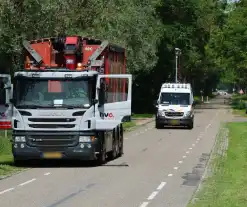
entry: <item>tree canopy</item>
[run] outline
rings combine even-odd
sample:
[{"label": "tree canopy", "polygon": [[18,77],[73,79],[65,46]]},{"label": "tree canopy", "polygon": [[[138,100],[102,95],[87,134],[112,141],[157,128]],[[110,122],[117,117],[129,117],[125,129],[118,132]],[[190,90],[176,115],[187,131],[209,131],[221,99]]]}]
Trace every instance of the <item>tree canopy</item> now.
[{"label": "tree canopy", "polygon": [[61,34],[75,34],[100,38],[119,44],[127,48],[127,70],[134,75],[133,96],[133,103],[134,111],[141,112],[151,109],[153,101],[157,96],[161,83],[167,81],[174,81],[175,71],[175,47],[181,48],[182,53],[180,60],[181,80],[192,83],[195,94],[199,94],[201,89],[209,96],[220,80],[229,83],[235,82],[245,87],[247,80],[247,71],[246,67],[247,61],[247,55],[245,47],[247,28],[247,22],[246,18],[247,12],[247,1],[242,0],[231,4],[226,0],[103,0],[27,0],[0,0],[0,71],[14,71],[23,67],[21,56],[21,43],[23,39],[33,39],[43,37],[55,36]]}]

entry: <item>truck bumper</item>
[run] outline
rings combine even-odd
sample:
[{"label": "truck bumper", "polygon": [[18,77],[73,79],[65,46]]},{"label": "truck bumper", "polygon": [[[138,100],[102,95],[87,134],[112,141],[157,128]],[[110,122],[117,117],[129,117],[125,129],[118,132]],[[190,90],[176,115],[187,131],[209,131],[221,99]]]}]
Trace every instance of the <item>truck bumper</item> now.
[{"label": "truck bumper", "polygon": [[156,123],[166,125],[174,125],[187,126],[193,123],[194,117],[184,118],[179,119],[175,119],[163,117],[157,117],[156,119]]},{"label": "truck bumper", "polygon": [[[74,146],[43,146],[40,144],[35,144],[39,146],[34,146],[34,143],[30,144],[30,140],[34,134],[36,135],[38,134],[31,132],[14,133],[16,132],[13,133],[13,141],[15,136],[25,136],[26,140],[26,142],[12,142],[12,152],[15,159],[20,160],[43,159],[67,159],[90,160],[94,160],[97,158],[96,156],[100,149],[100,140],[97,138],[95,138],[94,142],[79,142],[79,136],[86,136],[83,134],[84,135],[78,133],[73,135],[77,137],[77,140]],[[49,134],[48,132],[47,134],[52,137],[53,133]],[[94,133],[90,133],[91,136]],[[45,138],[45,134],[43,137]],[[70,135],[67,136],[71,136],[71,133]]]}]

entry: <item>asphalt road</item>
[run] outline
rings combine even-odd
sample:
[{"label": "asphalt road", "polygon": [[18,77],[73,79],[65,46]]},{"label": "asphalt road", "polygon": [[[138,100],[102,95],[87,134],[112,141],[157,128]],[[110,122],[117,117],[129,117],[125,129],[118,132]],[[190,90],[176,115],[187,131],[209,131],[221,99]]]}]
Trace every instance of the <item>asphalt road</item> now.
[{"label": "asphalt road", "polygon": [[108,163],[104,166],[98,167],[85,167],[70,165],[61,165],[41,166],[24,172],[0,181],[0,207],[7,207],[94,207],[143,207],[147,206],[154,207],[185,207],[198,185],[211,150],[220,125],[220,121],[225,121],[229,119],[230,115],[227,108],[221,108],[218,98],[206,106],[196,110],[195,117],[194,130],[182,129],[164,129],[158,130],[154,128],[154,123],[151,123],[136,130],[125,134],[125,153],[122,157]]}]

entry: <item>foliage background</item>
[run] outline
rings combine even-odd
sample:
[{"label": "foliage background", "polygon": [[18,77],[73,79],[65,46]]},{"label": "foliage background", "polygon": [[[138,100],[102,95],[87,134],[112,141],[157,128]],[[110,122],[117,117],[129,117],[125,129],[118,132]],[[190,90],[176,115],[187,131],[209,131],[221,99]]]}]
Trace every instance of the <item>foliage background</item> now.
[{"label": "foliage background", "polygon": [[205,95],[210,95],[219,82],[234,84],[239,87],[246,87],[247,73],[246,67],[247,61],[246,45],[247,23],[247,4],[246,0],[230,3],[224,0],[94,0],[0,0],[0,71],[5,72],[12,72],[22,68],[21,43],[23,39],[33,39],[42,37],[55,36],[61,34],[75,34],[100,38],[119,44],[127,48],[127,63],[128,71],[134,75],[133,96],[133,111],[137,113],[145,113],[152,110],[152,101],[156,99],[161,83],[167,81],[174,81],[175,69],[175,60],[174,47],[182,48],[181,65],[182,81],[188,81],[192,83],[195,95],[199,94],[202,89]]}]

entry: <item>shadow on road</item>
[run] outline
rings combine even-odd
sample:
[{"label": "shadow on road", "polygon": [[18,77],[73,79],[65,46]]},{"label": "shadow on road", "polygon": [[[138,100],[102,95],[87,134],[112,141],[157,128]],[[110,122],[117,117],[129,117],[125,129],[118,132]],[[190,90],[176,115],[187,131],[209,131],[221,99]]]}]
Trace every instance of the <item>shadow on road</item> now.
[{"label": "shadow on road", "polygon": [[[19,166],[17,167],[24,168],[85,168],[104,167],[128,167],[130,166],[126,163],[115,164],[109,163],[114,160],[107,159],[107,160],[106,164],[99,166],[96,161],[90,161],[70,160],[57,160],[53,159],[55,160],[29,160],[25,161]],[[0,165],[6,165],[16,167],[14,163],[15,162],[9,161],[5,161],[7,162],[1,161],[0,160]]]}]

